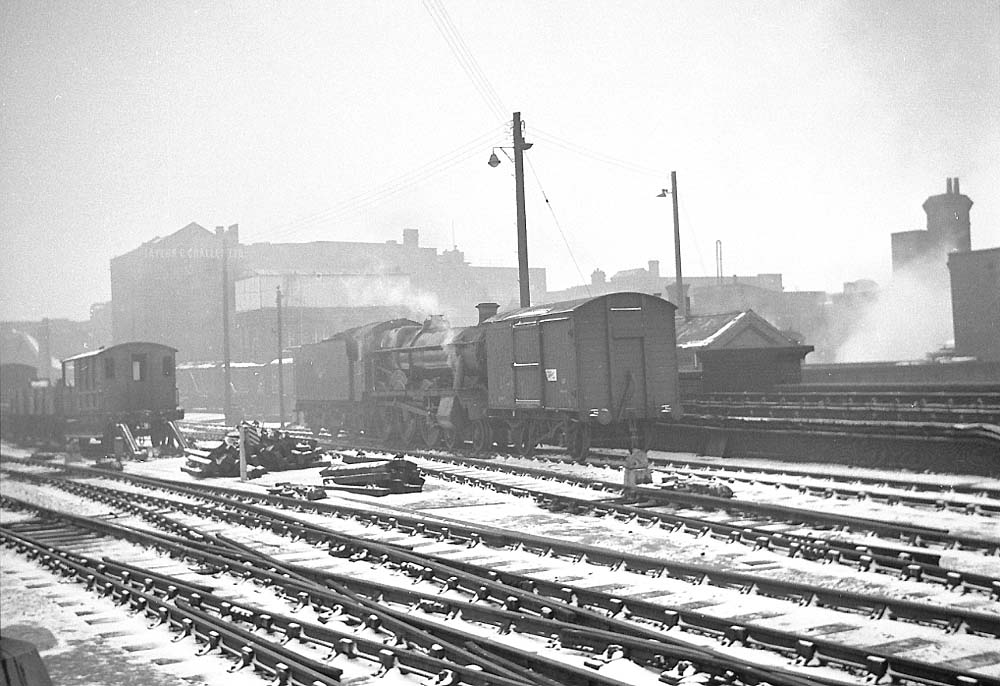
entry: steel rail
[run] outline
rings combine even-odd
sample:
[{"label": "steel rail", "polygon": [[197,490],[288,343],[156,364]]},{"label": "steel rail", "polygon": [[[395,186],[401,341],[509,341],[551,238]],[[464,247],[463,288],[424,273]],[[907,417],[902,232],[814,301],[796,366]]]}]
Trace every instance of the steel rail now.
[{"label": "steel rail", "polygon": [[[949,491],[960,494],[981,495],[1000,500],[1000,488],[991,488],[973,485],[969,486],[960,484],[946,485],[886,477],[868,477],[852,474],[842,480],[879,485],[885,485],[902,489],[920,491],[924,490]],[[755,466],[752,471],[770,474],[782,474],[813,477],[823,479],[835,479],[836,475],[821,473],[799,468],[790,463],[787,467],[777,467]],[[669,466],[679,464],[708,469],[717,468],[750,469],[745,467],[729,467],[676,457],[667,457],[649,456],[652,464]],[[210,433],[205,429],[225,433],[231,429],[222,425],[209,425],[192,422],[183,422],[187,432],[204,436],[217,437],[218,433]],[[320,441],[327,447],[341,448],[350,447],[346,442],[328,436]],[[317,439],[318,436],[306,430],[286,430],[287,433],[301,439]],[[368,449],[392,452],[392,448],[373,446]]]},{"label": "steel rail", "polygon": [[15,536],[0,526],[0,537],[8,542],[13,541],[23,549],[32,549],[42,564],[65,576],[71,575],[85,581],[88,590],[94,590],[122,605],[128,604],[132,609],[157,619],[156,625],[166,624],[170,629],[176,628],[182,637],[191,636],[197,644],[199,638],[209,647],[199,655],[216,649],[239,658],[238,669],[249,667],[267,672],[277,679],[277,683],[318,684],[334,686],[339,683],[343,670],[307,658],[252,633],[236,629],[228,622],[214,619],[203,613],[193,612],[181,602],[177,602],[177,585],[159,589],[163,595],[138,588],[130,582],[109,574],[106,565],[103,571],[80,563],[50,546],[34,543],[24,537]]},{"label": "steel rail", "polygon": [[[397,550],[394,546],[363,541],[357,542],[353,547],[342,541],[349,538],[318,527],[306,527],[273,522],[272,529],[308,540],[312,537],[327,544],[338,540],[337,545],[342,546],[342,553],[385,556],[398,562],[410,562],[421,564],[421,557]],[[825,604],[841,608],[860,609],[876,616],[887,614],[894,618],[921,621],[930,621],[928,617],[922,614],[906,613],[905,603],[894,608],[851,605],[851,594],[809,588],[809,593],[803,600],[810,603]],[[725,620],[721,620],[728,628],[722,627],[723,631],[735,631],[735,635],[746,635],[752,640],[774,645],[784,645],[786,650],[797,645],[802,638],[751,624],[741,624],[734,629]],[[805,642],[816,647],[818,659],[845,660],[851,659],[857,669],[870,662],[868,651],[827,641],[811,640]],[[876,664],[890,664],[895,673],[912,675],[919,680],[927,681],[925,665],[890,655],[876,655]],[[650,612],[650,617],[661,621],[673,611],[663,606],[649,604],[634,600],[610,597],[605,599],[611,608],[621,608],[626,602],[631,613],[636,614],[635,606]],[[754,575],[741,575],[744,582],[742,588],[760,593],[790,597],[789,583],[766,581],[748,586],[746,578]],[[636,572],[636,555],[626,562],[613,554],[608,558],[608,551],[594,549],[589,552],[599,556],[589,561],[612,566],[626,566]],[[988,616],[986,625],[979,625],[975,618],[969,618],[972,622],[961,620],[950,625],[951,630],[965,629],[976,631],[995,632],[996,616]],[[701,569],[697,580],[722,585],[732,585],[733,573],[720,573],[716,570]],[[646,558],[646,562],[656,566],[645,569],[639,567],[637,571],[666,573],[683,578],[676,568],[672,571],[666,568],[663,562]],[[701,625],[704,631],[720,630],[720,618],[709,618],[709,623]],[[265,500],[285,501],[288,507],[298,507],[303,503],[274,496],[263,496]],[[446,568],[445,574],[462,566],[445,559],[441,564]],[[549,548],[538,551],[547,554],[566,554],[567,550],[558,551]],[[401,528],[395,517],[388,522],[380,522],[392,528]],[[445,538],[454,538],[457,532],[449,532],[446,528],[441,535]],[[559,587],[554,597],[565,596],[566,587]],[[532,591],[537,594],[545,584],[529,581],[538,585]],[[377,524],[380,518],[371,516],[370,521]],[[688,618],[696,617],[698,613],[685,613]],[[509,575],[502,577],[497,572],[491,572],[498,578],[509,578]],[[808,654],[814,648],[803,648]],[[480,567],[476,574],[482,575],[483,571]],[[579,547],[572,547],[580,555]],[[248,510],[258,510],[249,506]],[[581,593],[577,588],[573,593]],[[989,623],[995,625],[991,630]]]},{"label": "steel rail", "polygon": [[[947,547],[957,545],[975,549],[985,549],[996,553],[1000,547],[1000,541],[950,534],[944,529],[891,524],[877,520],[845,515],[827,514],[787,506],[717,498],[711,496],[648,488],[640,488],[641,495],[660,504],[671,505],[678,502],[683,505],[705,508],[744,511],[758,516],[779,517],[796,521],[839,527],[847,526],[895,538],[934,542]],[[500,466],[491,460],[453,456],[443,456],[433,451],[406,449],[403,453],[430,460],[460,464],[473,464],[482,468],[560,480],[590,487],[599,487],[611,491],[622,491],[622,485],[614,482],[605,482],[566,475],[555,477],[549,472],[536,468],[507,465]],[[339,441],[331,440],[330,445],[340,445]]]},{"label": "steel rail", "polygon": [[[901,485],[893,486],[893,480],[818,473],[804,470],[750,467],[655,456],[648,456],[652,468],[670,473],[715,478],[723,481],[782,486],[815,496],[866,499],[891,505],[902,503],[909,506],[932,507],[937,510],[952,510],[969,514],[983,514],[988,516],[1000,513],[1000,489],[979,488],[952,489],[953,494],[961,493],[992,498],[994,503],[950,499],[946,497],[947,486],[928,484],[917,493],[912,492],[911,487],[922,485],[918,482],[895,481]],[[626,457],[592,449],[586,461],[587,466],[622,469]],[[580,465],[578,461],[562,452],[549,454],[538,451],[530,459],[555,464]],[[805,484],[784,480],[781,476],[807,476],[817,481],[830,483]],[[863,483],[884,487],[902,489],[902,492],[885,493],[863,487]],[[933,490],[939,495],[927,493]]]},{"label": "steel rail", "polygon": [[[644,512],[689,528],[706,527],[724,536],[749,533],[770,538],[771,543],[783,548],[795,542],[802,546],[819,546],[839,551],[852,562],[857,562],[861,555],[870,555],[879,565],[904,570],[911,564],[910,557],[936,567],[939,555],[900,550],[892,547],[866,544],[861,547],[856,543],[803,535],[776,534],[765,529],[729,525],[705,519],[658,512]],[[843,516],[825,516],[820,514],[813,518],[830,524],[853,525],[859,528],[868,528],[877,533],[909,538],[918,546],[930,541],[986,550],[993,555],[1000,547],[1000,541],[960,536],[951,536],[943,529],[886,524],[876,520]],[[644,508],[669,504],[676,500],[700,507],[711,507],[721,510],[763,514],[770,517],[783,512],[792,521],[800,513],[810,513],[798,508],[753,503],[695,494],[667,492],[651,487],[637,487],[634,499],[645,501]],[[617,493],[622,489],[617,483],[586,479],[535,468],[500,464],[492,461],[473,458],[439,458],[426,458],[461,466],[471,466],[486,470],[526,476]],[[423,471],[447,479],[458,479],[503,490],[527,491],[522,487],[511,487],[486,479],[464,475],[456,475],[422,466]],[[586,504],[594,506],[594,501],[547,494],[533,494],[539,497],[562,501],[587,510]],[[600,500],[600,508],[612,507],[630,515],[639,515],[644,509]],[[976,583],[990,589],[994,578],[983,576]],[[942,579],[952,570],[936,569]]]},{"label": "steel rail", "polygon": [[[718,570],[710,565],[662,561],[658,558],[633,555],[543,537],[438,521],[416,516],[399,515],[385,518],[393,528],[439,536],[456,537],[465,541],[484,541],[499,548],[523,546],[566,557],[585,555],[606,565],[634,567],[644,573],[659,569],[658,573],[685,579],[709,580],[717,585],[744,588],[784,588],[783,596],[794,595],[802,601],[808,601],[817,587],[809,584],[777,581],[758,574]],[[197,497],[206,497],[217,504],[233,506],[233,497],[248,503],[255,501],[292,509],[307,510],[380,523],[383,517],[369,514],[364,508],[295,499],[203,485],[184,486],[147,477],[126,477],[118,473],[110,475]],[[844,607],[854,606],[900,618],[917,617],[948,627],[966,621],[1000,637],[1000,630],[990,625],[995,615],[956,608],[948,608],[857,592],[839,593]],[[956,590],[975,589],[990,593],[994,599],[1000,599],[1000,582],[983,575],[964,575],[933,566],[909,563],[906,570],[908,578],[933,578]],[[659,517],[650,517],[648,511],[623,505],[614,507],[586,500],[565,498],[575,506],[611,514],[619,512],[645,526],[678,527],[676,523],[666,526]],[[843,560],[838,551],[804,547],[791,542],[785,548],[790,556],[812,556],[827,561],[837,558]],[[856,568],[863,570],[880,571],[874,555],[859,554]],[[145,496],[146,501],[161,506],[177,506],[176,502]],[[255,511],[257,515],[278,518],[277,514],[245,504],[243,508]],[[729,541],[744,536],[744,530],[737,529],[722,537]],[[214,508],[200,508],[201,516],[222,516]],[[773,534],[766,544],[779,549],[780,534]],[[507,491],[516,495],[523,489],[512,485]],[[296,526],[302,524],[293,518],[281,519]],[[702,535],[711,533],[712,529],[700,529]],[[358,542],[347,536],[346,543]],[[237,512],[236,520],[239,524],[241,516]],[[763,548],[766,542],[757,540]]]},{"label": "steel rail", "polygon": [[[519,603],[508,602],[504,609],[464,602],[451,601],[455,607],[452,616],[462,615],[465,619],[499,626],[503,632],[515,630],[544,637],[567,637],[567,646],[578,648],[597,646],[611,658],[612,647],[623,647],[630,656],[662,669],[683,659],[708,664],[708,671],[718,677],[738,676],[751,685],[764,682],[789,686],[833,685],[841,682],[811,677],[777,667],[756,665],[704,648],[690,647],[656,635],[645,639],[623,636],[620,632],[585,629],[558,619],[524,614]],[[328,645],[340,652],[344,642],[361,640],[270,612],[262,613],[238,602],[201,592],[189,597],[186,604],[177,603],[187,612],[210,607],[224,619],[241,620],[271,632],[278,630],[291,637]],[[395,625],[385,621],[385,628],[394,632],[397,643],[405,644],[413,640],[412,614],[383,607],[381,603],[387,600],[412,605],[414,596],[420,597],[420,609],[429,612],[438,611],[434,606],[447,601],[436,595],[422,594],[387,586],[375,585],[375,594],[379,601],[361,599],[365,606],[355,621],[376,630],[383,625],[382,618],[364,612],[393,615],[398,621]],[[281,588],[290,597],[298,597],[301,604],[318,601],[343,607],[349,592],[330,595],[329,590],[311,584],[303,586],[296,571],[260,553],[250,551],[229,569],[259,578],[259,572],[248,566],[247,559],[264,560],[267,570],[264,580]],[[532,654],[477,636],[475,641],[486,644],[488,653],[500,653],[532,666],[534,679],[531,683],[538,683],[538,671],[564,680],[555,683],[573,683],[615,686],[628,686],[620,681],[567,665],[547,666]],[[440,647],[442,633],[451,636],[455,641],[471,639],[469,634],[433,623],[435,634],[431,637]],[[105,558],[98,566],[113,567],[134,578],[146,574],[142,569]],[[203,554],[198,557],[203,562],[230,564],[217,555]],[[598,620],[614,629],[623,623],[597,615]],[[376,643],[380,660],[386,661],[386,651],[382,643]],[[513,683],[506,678],[502,681],[464,681],[460,683]],[[599,656],[591,668],[599,668],[602,660]],[[352,655],[361,651],[354,646],[347,652]],[[87,519],[70,516],[77,524]],[[402,661],[405,657],[397,653],[394,658]],[[588,613],[577,610],[572,616]],[[481,655],[476,665],[484,662]],[[355,579],[353,584],[366,583]]]}]

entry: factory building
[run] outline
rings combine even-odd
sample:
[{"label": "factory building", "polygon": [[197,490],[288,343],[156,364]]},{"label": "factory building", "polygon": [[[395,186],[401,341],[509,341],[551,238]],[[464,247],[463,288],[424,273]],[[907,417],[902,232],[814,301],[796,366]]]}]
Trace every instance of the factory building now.
[{"label": "factory building", "polygon": [[[306,243],[240,243],[238,226],[212,232],[193,222],[171,235],[154,239],[111,261],[113,341],[152,340],[176,347],[181,362],[222,360],[222,257],[226,245],[231,332],[231,358],[264,362],[277,357],[277,326],[276,287],[283,287],[283,335],[285,347],[319,340],[344,329],[380,319],[401,316],[419,318],[442,313],[454,326],[476,323],[476,302],[493,301],[506,307],[518,305],[518,276],[516,267],[479,267],[468,264],[462,251],[420,247],[418,229],[404,229],[401,242],[393,240],[383,243],[321,241]],[[539,301],[546,290],[545,269],[531,269],[532,300]]]},{"label": "factory building", "polygon": [[223,247],[227,248],[228,271],[231,279],[242,271],[245,254],[239,243],[238,226],[216,234],[193,222],[169,236],[154,239],[127,253],[111,259],[112,325],[114,342],[151,341],[165,344],[178,349],[178,361],[222,359],[222,269]]}]

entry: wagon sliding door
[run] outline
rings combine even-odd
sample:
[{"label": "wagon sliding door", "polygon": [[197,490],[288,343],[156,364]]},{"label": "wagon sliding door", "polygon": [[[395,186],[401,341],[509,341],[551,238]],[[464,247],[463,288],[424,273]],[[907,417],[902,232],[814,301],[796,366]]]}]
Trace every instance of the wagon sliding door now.
[{"label": "wagon sliding door", "polygon": [[640,418],[647,416],[645,340],[646,330],[641,298],[634,301],[623,294],[610,305],[607,313],[608,319],[609,353],[611,373],[611,408],[615,421],[632,417]]},{"label": "wagon sliding door", "polygon": [[514,323],[511,329],[513,337],[513,371],[515,407],[539,407],[542,402],[540,343],[541,328],[537,322]]}]

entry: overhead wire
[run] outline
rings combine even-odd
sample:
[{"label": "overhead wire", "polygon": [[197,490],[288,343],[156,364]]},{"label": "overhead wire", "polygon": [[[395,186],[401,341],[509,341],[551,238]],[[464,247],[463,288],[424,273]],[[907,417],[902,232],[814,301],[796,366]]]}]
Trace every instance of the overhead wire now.
[{"label": "overhead wire", "polygon": [[495,116],[501,119],[506,118],[506,112],[502,101],[452,21],[446,9],[439,0],[423,0],[423,4],[449,48],[487,106]]},{"label": "overhead wire", "polygon": [[322,211],[300,218],[279,226],[270,233],[272,239],[284,238],[316,225],[377,204],[398,193],[426,182],[430,178],[459,164],[472,156],[481,152],[483,146],[497,140],[504,128],[499,125],[445,154],[418,167],[397,176],[371,189],[357,193]]},{"label": "overhead wire", "polygon": [[638,174],[651,176],[662,179],[666,173],[662,170],[634,163],[576,144],[568,140],[535,127],[532,131],[536,138],[567,151],[582,156]]},{"label": "overhead wire", "polygon": [[576,259],[572,249],[557,217],[553,207],[543,187],[537,172],[530,158],[526,158],[530,169],[535,179],[545,203],[549,210],[570,257],[580,278],[586,289],[588,296],[592,295],[590,289],[589,284],[585,278]]}]

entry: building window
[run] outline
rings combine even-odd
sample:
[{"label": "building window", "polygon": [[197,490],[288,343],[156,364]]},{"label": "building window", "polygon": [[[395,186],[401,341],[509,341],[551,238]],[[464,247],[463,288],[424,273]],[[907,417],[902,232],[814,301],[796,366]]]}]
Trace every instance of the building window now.
[{"label": "building window", "polygon": [[146,377],[146,356],[144,355],[137,354],[132,356],[132,381],[144,381]]},{"label": "building window", "polygon": [[113,357],[105,357],[104,364],[104,373],[105,379],[114,379],[115,375],[115,368],[114,361]]},{"label": "building window", "polygon": [[174,375],[174,361],[172,356],[165,356],[163,359],[162,370],[163,368],[163,376],[170,377]]}]

